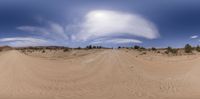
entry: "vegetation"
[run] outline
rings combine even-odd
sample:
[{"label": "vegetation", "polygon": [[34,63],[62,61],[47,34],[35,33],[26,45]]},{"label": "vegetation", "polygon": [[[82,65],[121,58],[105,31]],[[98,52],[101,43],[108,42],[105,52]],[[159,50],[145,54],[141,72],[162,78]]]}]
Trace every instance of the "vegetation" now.
[{"label": "vegetation", "polygon": [[177,54],[178,53],[178,49],[173,49],[172,47],[168,47],[166,52],[165,53],[167,54],[172,53],[173,54]]},{"label": "vegetation", "polygon": [[135,49],[140,49],[140,46],[135,45],[134,48]]},{"label": "vegetation", "polygon": [[186,54],[187,53],[192,53],[193,49],[191,45],[187,44],[186,44],[184,48]]},{"label": "vegetation", "polygon": [[[125,47],[119,46],[118,49],[124,48],[125,50],[125,48],[128,49],[133,49],[141,52],[150,51],[155,51],[157,53],[173,54],[178,54],[179,50],[183,50],[186,53],[192,53],[193,51],[194,50],[198,52],[200,52],[200,47],[199,45],[195,47],[193,47],[189,44],[186,44],[184,48],[179,48],[181,49],[175,48],[170,47],[170,46],[165,49],[158,49],[154,47],[150,48],[146,48],[141,46],[136,45],[131,47]],[[31,53],[37,51],[42,52],[40,53],[45,53],[46,50],[52,51],[53,50],[58,51],[56,50],[60,50],[64,52],[65,52],[69,51],[73,49],[79,49],[77,50],[84,49],[101,49],[106,47],[99,46],[89,45],[84,48],[79,47],[75,48],[72,48],[60,46],[43,46],[31,47],[27,47],[13,48],[19,50],[20,50],[24,53]],[[0,51],[2,51],[4,50],[0,48]],[[180,51],[180,54],[182,54],[181,52],[183,51]],[[147,53],[142,53],[145,54]]]},{"label": "vegetation", "polygon": [[154,47],[152,47],[152,51],[156,51],[157,49]]},{"label": "vegetation", "polygon": [[64,49],[63,52],[65,52],[69,51],[69,49]]},{"label": "vegetation", "polygon": [[83,48],[79,47],[76,49],[80,49],[79,50]]},{"label": "vegetation", "polygon": [[145,52],[143,52],[139,55],[146,55],[148,53]]},{"label": "vegetation", "polygon": [[139,48],[142,50],[146,50],[146,48],[142,47]]},{"label": "vegetation", "polygon": [[100,46],[96,46],[90,45],[85,47],[87,48],[85,49],[100,49],[104,47]]},{"label": "vegetation", "polygon": [[196,51],[200,52],[200,47],[199,44],[196,48]]}]

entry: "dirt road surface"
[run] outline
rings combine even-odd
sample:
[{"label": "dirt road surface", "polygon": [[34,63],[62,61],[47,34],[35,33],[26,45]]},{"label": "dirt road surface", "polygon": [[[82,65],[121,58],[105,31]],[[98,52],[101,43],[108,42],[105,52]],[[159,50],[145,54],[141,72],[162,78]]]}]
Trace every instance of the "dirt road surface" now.
[{"label": "dirt road surface", "polygon": [[133,52],[127,52],[123,50],[111,50],[107,50],[101,51],[83,56],[66,59],[51,60],[49,59],[28,56],[19,52],[14,50],[0,53],[0,99],[200,99],[200,56],[192,58],[191,57],[180,60],[181,59],[165,59],[164,57],[160,57],[155,59],[150,59],[148,55],[144,57],[137,57]]}]

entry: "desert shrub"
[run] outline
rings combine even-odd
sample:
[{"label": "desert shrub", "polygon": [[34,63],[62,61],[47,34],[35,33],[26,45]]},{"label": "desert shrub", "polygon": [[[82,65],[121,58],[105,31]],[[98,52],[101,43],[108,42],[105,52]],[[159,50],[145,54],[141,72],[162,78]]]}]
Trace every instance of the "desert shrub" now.
[{"label": "desert shrub", "polygon": [[142,47],[139,48],[142,50],[146,50],[146,48]]},{"label": "desert shrub", "polygon": [[93,48],[92,45],[90,45],[85,47],[88,49],[92,49]]},{"label": "desert shrub", "polygon": [[62,50],[64,51],[62,52],[66,52],[70,50],[66,48]]},{"label": "desert shrub", "polygon": [[168,47],[167,50],[168,53],[167,54],[169,53],[176,54],[178,53],[178,49],[173,49],[172,47]]},{"label": "desert shrub", "polygon": [[96,46],[92,46],[93,49],[96,49],[98,47]]},{"label": "desert shrub", "polygon": [[121,46],[119,46],[118,49],[121,49]]},{"label": "desert shrub", "polygon": [[167,51],[170,52],[173,50],[171,47],[167,47]]},{"label": "desert shrub", "polygon": [[163,52],[166,54],[169,54],[169,52],[167,51]]},{"label": "desert shrub", "polygon": [[199,44],[196,48],[196,51],[200,52],[200,47]]},{"label": "desert shrub", "polygon": [[178,52],[178,50],[176,49],[172,49],[171,52],[173,54],[177,54]]},{"label": "desert shrub", "polygon": [[83,48],[79,47],[76,49],[80,49],[79,50]]},{"label": "desert shrub", "polygon": [[157,49],[153,47],[152,46],[152,51],[156,51]]},{"label": "desert shrub", "polygon": [[145,52],[143,52],[139,55],[146,55],[148,53]]},{"label": "desert shrub", "polygon": [[192,53],[192,51],[193,49],[191,45],[187,44],[186,44],[184,48],[186,54],[187,53]]},{"label": "desert shrub", "polygon": [[45,53],[45,50],[43,50],[42,53]]},{"label": "desert shrub", "polygon": [[134,48],[135,49],[140,49],[140,46],[135,45]]},{"label": "desert shrub", "polygon": [[101,47],[103,46],[98,46],[99,49],[103,48]]}]

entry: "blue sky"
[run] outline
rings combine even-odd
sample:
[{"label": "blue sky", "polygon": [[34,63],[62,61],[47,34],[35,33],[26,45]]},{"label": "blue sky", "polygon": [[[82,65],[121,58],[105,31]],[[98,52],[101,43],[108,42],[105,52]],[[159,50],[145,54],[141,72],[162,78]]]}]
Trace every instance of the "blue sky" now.
[{"label": "blue sky", "polygon": [[106,46],[110,47],[139,45],[147,47],[165,47],[169,46],[176,47],[181,47],[188,43],[194,45],[198,45],[200,42],[200,1],[198,0],[150,0],[79,0],[10,0],[0,0],[0,45],[21,46],[30,46],[53,45],[76,47],[81,46],[83,47],[90,44]]}]

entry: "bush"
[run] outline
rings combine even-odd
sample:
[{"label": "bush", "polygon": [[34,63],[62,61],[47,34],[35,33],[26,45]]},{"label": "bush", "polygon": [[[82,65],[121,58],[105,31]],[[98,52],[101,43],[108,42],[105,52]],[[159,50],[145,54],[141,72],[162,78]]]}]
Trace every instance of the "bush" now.
[{"label": "bush", "polygon": [[96,46],[92,46],[92,49],[96,49],[98,47]]},{"label": "bush", "polygon": [[193,48],[192,47],[191,45],[187,44],[186,44],[184,49],[186,53],[192,53]]},{"label": "bush", "polygon": [[144,52],[139,55],[146,55],[148,53]]},{"label": "bush", "polygon": [[97,49],[101,49],[103,47],[101,46],[97,46]]},{"label": "bush", "polygon": [[167,51],[165,51],[165,54],[169,54],[169,52]]},{"label": "bush", "polygon": [[63,50],[63,52],[66,52],[70,50],[66,48],[66,49]]},{"label": "bush", "polygon": [[83,48],[79,47],[77,49],[79,50]]},{"label": "bush", "polygon": [[146,50],[146,48],[142,47],[139,48],[142,50]]},{"label": "bush", "polygon": [[200,47],[199,44],[196,48],[196,51],[200,52]]},{"label": "bush", "polygon": [[177,54],[178,53],[178,49],[174,49],[170,47],[167,47],[167,51],[165,53],[167,54],[172,53],[173,54]]},{"label": "bush", "polygon": [[168,47],[167,50],[173,54],[177,54],[178,53],[178,49],[174,49],[170,47]]},{"label": "bush", "polygon": [[140,49],[140,46],[135,45],[134,48],[135,49]]},{"label": "bush", "polygon": [[157,49],[153,47],[152,46],[152,51],[156,51]]},{"label": "bush", "polygon": [[90,45],[85,48],[89,49],[92,49],[93,48],[92,45]]}]

